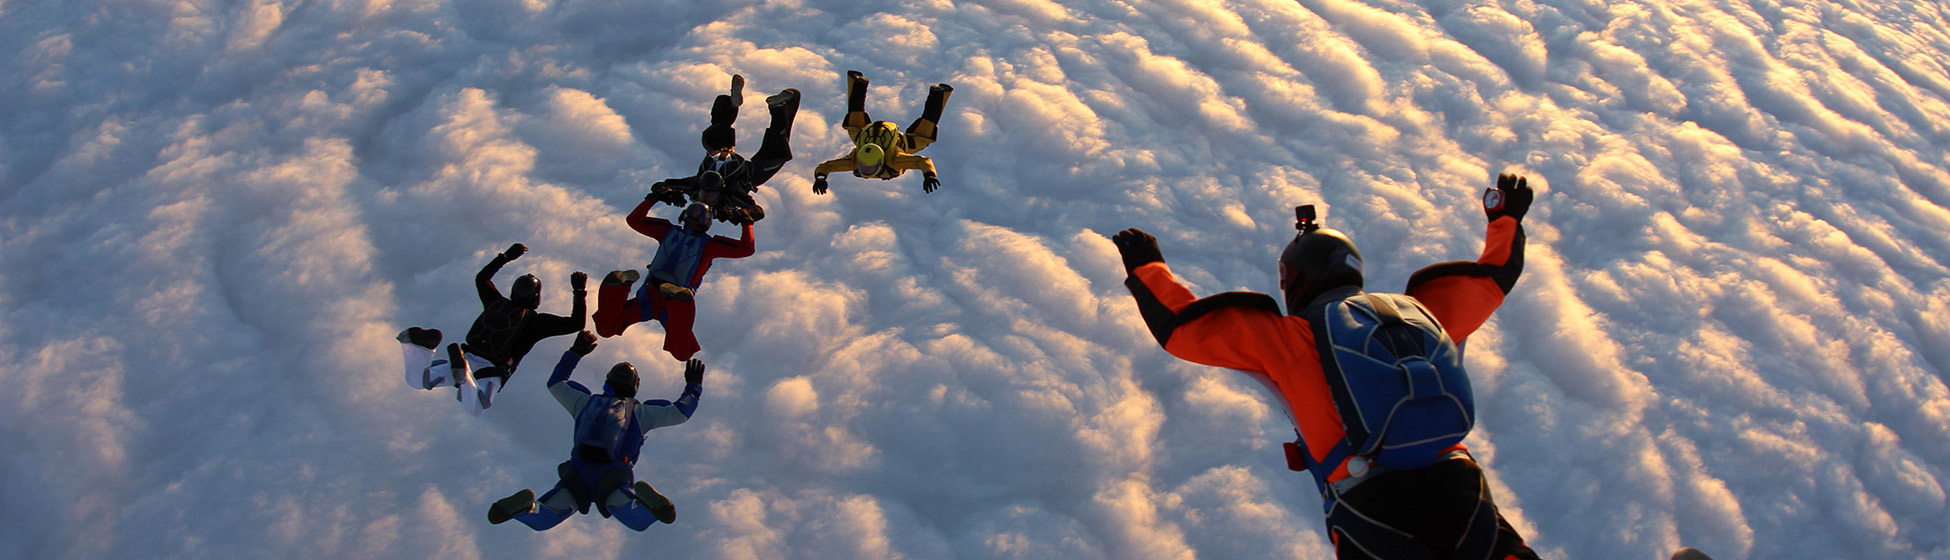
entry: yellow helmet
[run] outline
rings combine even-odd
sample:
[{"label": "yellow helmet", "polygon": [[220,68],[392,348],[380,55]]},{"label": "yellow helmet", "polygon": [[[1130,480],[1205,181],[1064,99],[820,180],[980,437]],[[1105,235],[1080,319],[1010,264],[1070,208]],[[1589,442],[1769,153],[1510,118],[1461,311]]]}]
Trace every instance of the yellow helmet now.
[{"label": "yellow helmet", "polygon": [[860,175],[872,175],[878,172],[879,168],[885,157],[885,150],[877,144],[871,143],[864,143],[859,146],[854,155],[857,171]]}]

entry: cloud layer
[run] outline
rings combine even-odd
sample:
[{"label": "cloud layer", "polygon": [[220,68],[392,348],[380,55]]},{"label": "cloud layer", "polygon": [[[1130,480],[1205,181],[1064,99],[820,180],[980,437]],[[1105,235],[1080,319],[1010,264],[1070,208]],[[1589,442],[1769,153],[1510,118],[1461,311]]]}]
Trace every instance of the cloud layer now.
[{"label": "cloud layer", "polygon": [[[1277,445],[1292,432],[1279,406],[1240,374],[1177,362],[1156,348],[1130,303],[1110,233],[1137,225],[1157,235],[1173,268],[1199,291],[1276,290],[1272,259],[1291,234],[1291,206],[1312,202],[1364,247],[1374,289],[1398,289],[1420,265],[1476,256],[1483,232],[1476,197],[1498,172],[1524,172],[1538,188],[1525,278],[1469,348],[1483,420],[1471,441],[1506,515],[1546,557],[1657,558],[1684,544],[1724,558],[1950,556],[1944,474],[1950,463],[1950,161],[1950,44],[1942,8],[1905,3],[1244,0],[863,3],[462,0],[142,2],[0,4],[0,394],[0,557],[618,557],[665,553],[711,557],[1257,558],[1329,556],[1310,480],[1285,470]],[[790,86],[805,92],[788,167],[759,192],[758,255],[717,264],[698,295],[707,392],[692,422],[653,433],[638,473],[677,501],[681,521],[640,535],[590,515],[543,533],[483,522],[486,504],[518,489],[550,486],[572,423],[540,388],[567,339],[544,341],[486,417],[399,383],[393,334],[409,324],[461,333],[477,311],[470,275],[509,242],[532,248],[501,280],[529,271],[544,279],[543,311],[567,313],[569,273],[642,267],[656,248],[620,220],[654,181],[693,170],[710,103],[736,72],[748,77],[740,151],[757,148],[764,96]],[[944,189],[924,196],[914,176],[883,183],[835,176],[829,196],[810,194],[810,166],[844,151],[842,72],[865,71],[873,116],[906,125],[934,82],[956,86],[933,155]],[[626,359],[640,365],[647,396],[675,396],[681,375],[653,324],[603,342],[588,368]]]}]

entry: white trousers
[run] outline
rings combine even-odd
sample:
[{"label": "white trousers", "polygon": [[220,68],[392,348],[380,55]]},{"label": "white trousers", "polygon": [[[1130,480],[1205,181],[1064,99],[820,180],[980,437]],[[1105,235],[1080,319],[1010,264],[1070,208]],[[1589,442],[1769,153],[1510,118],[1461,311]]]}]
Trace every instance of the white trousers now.
[{"label": "white trousers", "polygon": [[491,367],[491,363],[480,357],[463,353],[464,361],[461,368],[453,368],[443,352],[409,343],[402,343],[406,381],[409,386],[417,389],[430,390],[444,386],[451,386],[451,378],[457,375],[460,381],[457,391],[457,399],[470,414],[479,416],[492,404],[493,398],[502,387],[502,378],[491,378],[477,382],[472,373],[475,369]]}]

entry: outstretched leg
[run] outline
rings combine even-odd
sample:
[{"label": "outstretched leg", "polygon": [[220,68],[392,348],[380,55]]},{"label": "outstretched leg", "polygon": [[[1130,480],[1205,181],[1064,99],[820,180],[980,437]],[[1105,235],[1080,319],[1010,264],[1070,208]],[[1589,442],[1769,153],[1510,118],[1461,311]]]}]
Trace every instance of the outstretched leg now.
[{"label": "outstretched leg", "polygon": [[612,337],[622,334],[629,325],[639,321],[641,316],[637,301],[628,299],[630,287],[641,274],[633,270],[619,270],[611,272],[605,276],[599,288],[597,311],[593,315],[597,335],[604,337]]},{"label": "outstretched leg", "polygon": [[861,130],[868,124],[872,122],[865,108],[865,97],[869,81],[859,72],[850,70],[847,73],[847,102],[848,112],[843,118],[842,125],[856,142]]},{"label": "outstretched leg", "polygon": [[572,500],[559,484],[536,501],[532,491],[525,489],[497,502],[489,509],[489,523],[498,524],[511,519],[518,521],[536,531],[543,531],[558,525],[576,511]]},{"label": "outstretched leg", "polygon": [[714,152],[720,149],[732,148],[735,144],[735,130],[733,126],[738,114],[738,110],[742,103],[744,79],[741,75],[733,75],[731,89],[729,94],[720,95],[715,98],[711,114],[711,124],[702,133],[702,144],[707,153]]},{"label": "outstretched leg", "polygon": [[644,289],[639,292],[639,300],[650,302],[644,308],[643,321],[656,320],[663,324],[665,332],[664,349],[679,361],[686,361],[698,351],[700,347],[692,331],[695,315],[695,304],[692,290],[665,281],[652,288],[651,282],[646,282]]},{"label": "outstretched leg", "polygon": [[771,116],[771,124],[766,130],[760,148],[748,162],[751,168],[747,171],[751,186],[763,184],[776,174],[792,157],[789,145],[789,138],[800,100],[800,92],[795,89],[786,89],[778,94],[768,97],[767,101]]},{"label": "outstretched leg", "polygon": [[406,381],[410,387],[427,390],[446,384],[450,370],[447,360],[434,358],[441,339],[441,333],[436,329],[424,329],[417,327],[411,327],[399,333],[398,338],[402,344]]},{"label": "outstretched leg", "polygon": [[932,86],[925,104],[923,115],[909,126],[904,133],[907,139],[909,153],[916,153],[924,149],[938,138],[938,126],[946,103],[954,88],[946,83]]},{"label": "outstretched leg", "polygon": [[670,523],[674,522],[676,512],[673,504],[664,496],[656,491],[647,482],[637,481],[629,488],[620,488],[610,494],[607,500],[608,511],[620,522],[633,530],[642,531],[657,522]]}]

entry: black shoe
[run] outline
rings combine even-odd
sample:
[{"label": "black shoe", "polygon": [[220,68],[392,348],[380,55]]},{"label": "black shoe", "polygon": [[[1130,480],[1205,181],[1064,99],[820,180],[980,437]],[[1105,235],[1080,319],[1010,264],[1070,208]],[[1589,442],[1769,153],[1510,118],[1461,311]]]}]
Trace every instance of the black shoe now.
[{"label": "black shoe", "polygon": [[742,75],[734,74],[732,77],[729,95],[734,105],[742,105],[743,93],[742,91],[745,84],[745,80]]},{"label": "black shoe", "polygon": [[772,121],[769,128],[782,130],[789,133],[800,104],[800,93],[798,89],[789,88],[766,98]]},{"label": "black shoe", "polygon": [[488,515],[488,519],[491,524],[501,524],[520,514],[527,513],[533,509],[535,495],[530,489],[524,489],[512,495],[497,501],[491,506]]},{"label": "black shoe", "polygon": [[676,512],[673,504],[669,499],[656,491],[646,482],[638,480],[634,483],[633,489],[639,502],[650,511],[657,520],[665,524],[672,524],[676,517]]},{"label": "black shoe", "polygon": [[848,70],[847,75],[848,82],[846,88],[848,112],[865,111],[864,102],[868,81],[859,71]]},{"label": "black shoe", "polygon": [[439,347],[443,334],[437,329],[424,329],[417,327],[409,327],[398,334],[397,339],[403,343],[413,344],[431,350]]},{"label": "black shoe", "polygon": [[[463,376],[467,374],[467,364],[464,356],[458,344],[450,343],[446,348],[451,370],[451,377],[454,387],[458,389],[461,388],[461,380]],[[457,392],[457,401],[460,397]]]}]

